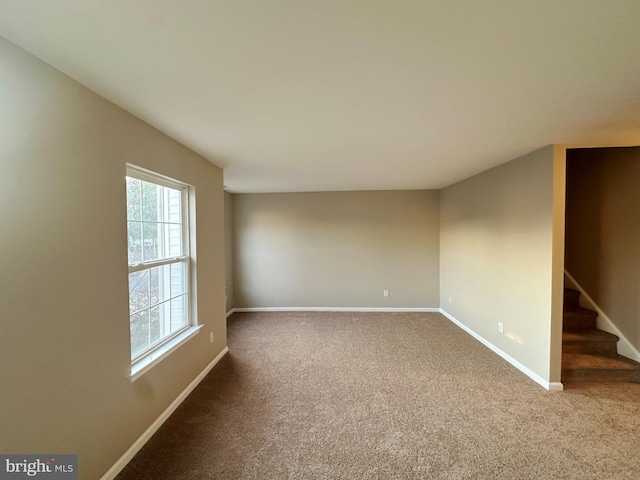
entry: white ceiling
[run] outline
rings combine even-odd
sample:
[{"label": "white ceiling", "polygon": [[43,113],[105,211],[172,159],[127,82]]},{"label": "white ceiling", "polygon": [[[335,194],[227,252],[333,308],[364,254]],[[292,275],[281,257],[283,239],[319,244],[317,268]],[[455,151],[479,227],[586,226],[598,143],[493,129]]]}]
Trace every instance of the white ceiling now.
[{"label": "white ceiling", "polygon": [[225,183],[231,192],[299,191],[439,188],[551,143],[606,141],[621,132],[640,131],[640,0],[227,0],[0,0],[0,35],[22,47],[225,169]]}]

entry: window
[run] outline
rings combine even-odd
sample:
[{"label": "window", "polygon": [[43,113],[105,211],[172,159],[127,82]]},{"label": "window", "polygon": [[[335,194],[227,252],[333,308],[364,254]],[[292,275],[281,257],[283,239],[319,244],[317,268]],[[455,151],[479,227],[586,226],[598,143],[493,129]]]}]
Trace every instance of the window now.
[{"label": "window", "polygon": [[197,332],[190,302],[190,273],[188,195],[190,187],[134,167],[128,167],[126,181],[130,332],[132,369],[130,377],[133,381]]}]

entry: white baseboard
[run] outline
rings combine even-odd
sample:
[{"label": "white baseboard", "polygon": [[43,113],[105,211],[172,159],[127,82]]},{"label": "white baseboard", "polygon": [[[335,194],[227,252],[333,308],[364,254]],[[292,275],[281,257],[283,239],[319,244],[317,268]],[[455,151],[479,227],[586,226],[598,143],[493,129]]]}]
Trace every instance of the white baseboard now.
[{"label": "white baseboard", "polygon": [[559,382],[549,382],[519,362],[483,337],[468,327],[444,310],[440,308],[440,313],[441,313],[452,322],[501,357],[544,388],[550,391],[563,391],[563,384]]},{"label": "white baseboard", "polygon": [[233,309],[229,310],[226,314],[226,318],[227,318],[233,314],[236,310],[234,307]]},{"label": "white baseboard", "polygon": [[163,424],[220,360],[229,350],[226,346],[216,357],[180,394],[154,422],[147,429],[116,462],[101,478],[101,480],[113,480],[124,468],[153,435]]},{"label": "white baseboard", "polygon": [[620,340],[617,345],[618,353],[621,355],[636,361],[640,363],[640,353],[628,339],[620,331],[612,321],[587,293],[569,272],[565,269],[565,274],[573,285],[581,294],[588,305],[598,313],[597,324],[598,328],[618,336]]},{"label": "white baseboard", "polygon": [[236,308],[232,310],[235,312],[440,312],[440,308],[426,307],[414,308],[410,307],[406,308],[394,307],[251,307],[249,308]]}]

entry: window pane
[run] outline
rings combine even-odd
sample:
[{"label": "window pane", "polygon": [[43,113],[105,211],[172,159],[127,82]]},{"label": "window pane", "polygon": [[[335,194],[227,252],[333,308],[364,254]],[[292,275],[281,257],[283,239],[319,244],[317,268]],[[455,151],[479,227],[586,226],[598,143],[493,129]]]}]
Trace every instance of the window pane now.
[{"label": "window pane", "polygon": [[186,307],[185,303],[186,299],[186,294],[175,299],[171,299],[171,332],[174,332],[178,330],[187,325],[186,311]]},{"label": "window pane", "polygon": [[138,263],[142,261],[142,230],[141,223],[137,222],[128,222],[128,261],[129,265]]},{"label": "window pane", "polygon": [[142,213],[141,210],[141,181],[134,178],[128,177],[126,178],[127,200],[127,220],[141,220]]},{"label": "window pane", "polygon": [[170,285],[170,297],[174,297],[186,292],[185,265],[182,261],[181,263],[177,263],[169,265],[170,269],[170,274],[171,278]]},{"label": "window pane", "polygon": [[162,313],[162,326],[165,336],[168,336],[172,334],[171,327],[171,303],[168,301],[161,305]]},{"label": "window pane", "polygon": [[143,252],[143,259],[145,262],[164,258],[161,249],[162,245],[159,241],[159,237],[158,235],[159,231],[158,224],[146,222],[142,224],[144,245]]},{"label": "window pane", "polygon": [[132,359],[148,348],[150,344],[149,339],[149,310],[146,310],[130,316],[131,348]]},{"label": "window pane", "polygon": [[159,303],[164,300],[162,293],[161,284],[161,278],[163,275],[163,267],[156,267],[148,270],[150,278],[150,305],[155,305]]},{"label": "window pane", "polygon": [[150,222],[156,222],[160,221],[158,213],[159,212],[158,197],[158,190],[163,188],[159,186],[148,182],[142,181],[142,220]]},{"label": "window pane", "polygon": [[165,217],[165,221],[173,223],[182,223],[182,212],[181,199],[182,201],[181,191],[165,187],[166,193],[166,205],[167,213]]},{"label": "window pane", "polygon": [[149,307],[150,294],[149,287],[149,270],[145,270],[129,274],[129,298],[130,314],[147,308]]},{"label": "window pane", "polygon": [[177,257],[183,255],[182,242],[182,226],[179,224],[165,224],[166,252],[166,256],[170,258],[173,257]]},{"label": "window pane", "polygon": [[150,308],[150,344],[152,345],[160,341],[165,335],[161,326],[161,308],[158,306]]}]

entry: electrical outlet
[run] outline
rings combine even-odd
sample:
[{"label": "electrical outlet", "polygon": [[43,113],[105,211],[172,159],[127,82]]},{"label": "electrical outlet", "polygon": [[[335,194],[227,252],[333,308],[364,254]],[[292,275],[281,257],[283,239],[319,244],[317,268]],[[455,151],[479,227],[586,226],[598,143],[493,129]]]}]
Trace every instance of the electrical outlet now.
[{"label": "electrical outlet", "polygon": [[212,331],[209,336],[210,342],[211,343],[215,342],[214,341],[214,334]]},{"label": "electrical outlet", "polygon": [[383,296],[385,297],[389,297],[390,295],[390,291],[388,290],[384,290],[383,292]]},{"label": "electrical outlet", "polygon": [[499,333],[504,333],[504,326],[502,322],[498,322],[498,329]]},{"label": "electrical outlet", "polygon": [[452,298],[450,295],[448,301],[449,299],[449,303],[452,303]]}]

